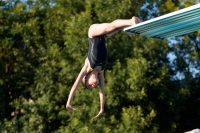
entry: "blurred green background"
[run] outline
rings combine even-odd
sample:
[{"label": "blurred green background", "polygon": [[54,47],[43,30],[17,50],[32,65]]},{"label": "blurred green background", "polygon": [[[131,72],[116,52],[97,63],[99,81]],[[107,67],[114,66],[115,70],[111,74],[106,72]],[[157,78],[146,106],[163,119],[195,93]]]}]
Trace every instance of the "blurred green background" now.
[{"label": "blurred green background", "polygon": [[77,91],[72,103],[78,110],[70,112],[65,109],[65,105],[71,88],[82,67],[87,56],[88,44],[87,32],[90,25],[96,23],[111,22],[116,19],[129,19],[133,16],[137,16],[144,21],[193,5],[197,4],[199,1],[190,0],[85,0],[1,0],[0,3],[0,116],[0,132],[3,133],[178,133],[194,129],[195,128],[200,128],[200,68],[200,31],[178,37],[171,38],[167,40],[158,40],[135,35],[127,35],[123,30],[107,40],[108,57],[108,61],[105,72],[105,92],[106,96],[105,109],[104,113],[97,119],[92,119],[99,112],[99,99],[98,88],[91,91],[86,89],[81,85]]}]

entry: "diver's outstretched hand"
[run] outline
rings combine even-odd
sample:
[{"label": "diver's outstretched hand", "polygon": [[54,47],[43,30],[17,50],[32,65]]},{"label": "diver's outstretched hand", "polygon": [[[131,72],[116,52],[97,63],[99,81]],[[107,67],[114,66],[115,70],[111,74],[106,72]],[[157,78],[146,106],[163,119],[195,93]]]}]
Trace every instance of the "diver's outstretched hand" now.
[{"label": "diver's outstretched hand", "polygon": [[105,110],[101,109],[98,114],[93,118],[95,118],[99,117],[103,112]]},{"label": "diver's outstretched hand", "polygon": [[70,111],[77,110],[71,105],[66,105],[66,109]]}]

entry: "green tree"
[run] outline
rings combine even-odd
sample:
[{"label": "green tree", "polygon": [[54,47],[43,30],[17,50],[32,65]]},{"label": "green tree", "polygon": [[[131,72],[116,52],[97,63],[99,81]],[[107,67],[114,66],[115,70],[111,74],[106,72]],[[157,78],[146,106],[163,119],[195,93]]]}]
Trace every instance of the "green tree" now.
[{"label": "green tree", "polygon": [[[184,132],[199,125],[198,116],[192,117],[194,115],[198,115],[199,109],[198,105],[199,87],[199,73],[193,74],[190,70],[191,65],[198,70],[199,62],[199,54],[195,47],[195,41],[198,41],[198,33],[193,33],[194,37],[192,41],[185,37],[175,38],[177,43],[173,45],[166,40],[157,40],[136,35],[127,35],[122,31],[107,40],[108,56],[108,61],[105,72],[106,82],[106,101],[104,114],[99,119],[93,119],[99,109],[98,89],[91,91],[87,90],[80,86],[74,97],[73,102],[77,109],[76,111],[70,112],[65,109],[66,102],[70,89],[83,65],[84,61],[87,56],[88,43],[87,36],[88,27],[93,23],[110,22],[118,18],[130,18],[135,15],[140,17],[145,20],[180,9],[188,6],[194,4],[189,1],[178,1],[174,0],[157,1],[151,0],[138,2],[138,0],[108,1],[99,1],[57,0],[51,1],[41,0],[33,1],[29,0],[25,2],[1,2],[0,23],[1,24],[0,31],[0,64],[1,68],[0,75],[0,103],[1,113],[0,122],[0,132],[29,132],[34,133],[53,132],[57,133],[70,132],[112,133],[131,132],[135,133],[176,132]],[[174,54],[176,58],[171,63],[168,54]],[[182,79],[177,78],[177,73],[182,73]]]}]

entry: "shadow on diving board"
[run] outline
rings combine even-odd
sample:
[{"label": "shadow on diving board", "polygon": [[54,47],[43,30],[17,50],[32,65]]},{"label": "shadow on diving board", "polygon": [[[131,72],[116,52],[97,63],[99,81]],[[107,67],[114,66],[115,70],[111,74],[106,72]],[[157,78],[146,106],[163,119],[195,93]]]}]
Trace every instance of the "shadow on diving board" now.
[{"label": "shadow on diving board", "polygon": [[161,39],[182,35],[196,31],[200,30],[200,4],[198,4],[193,6],[192,6],[164,15],[153,19],[142,22],[136,25],[125,28],[124,31],[129,34],[138,34],[142,36],[150,37],[154,38]]}]

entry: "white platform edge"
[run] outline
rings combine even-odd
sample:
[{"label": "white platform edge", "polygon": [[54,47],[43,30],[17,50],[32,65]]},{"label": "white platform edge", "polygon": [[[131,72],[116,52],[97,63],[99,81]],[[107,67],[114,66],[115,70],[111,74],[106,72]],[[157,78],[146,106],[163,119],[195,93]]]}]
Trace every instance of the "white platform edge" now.
[{"label": "white platform edge", "polygon": [[186,12],[194,9],[200,8],[200,4],[196,4],[196,5],[191,6],[177,11],[163,15],[149,20],[142,22],[133,26],[132,26],[125,28],[124,27],[124,31],[134,28],[140,26],[153,22],[166,18],[172,16]]}]

